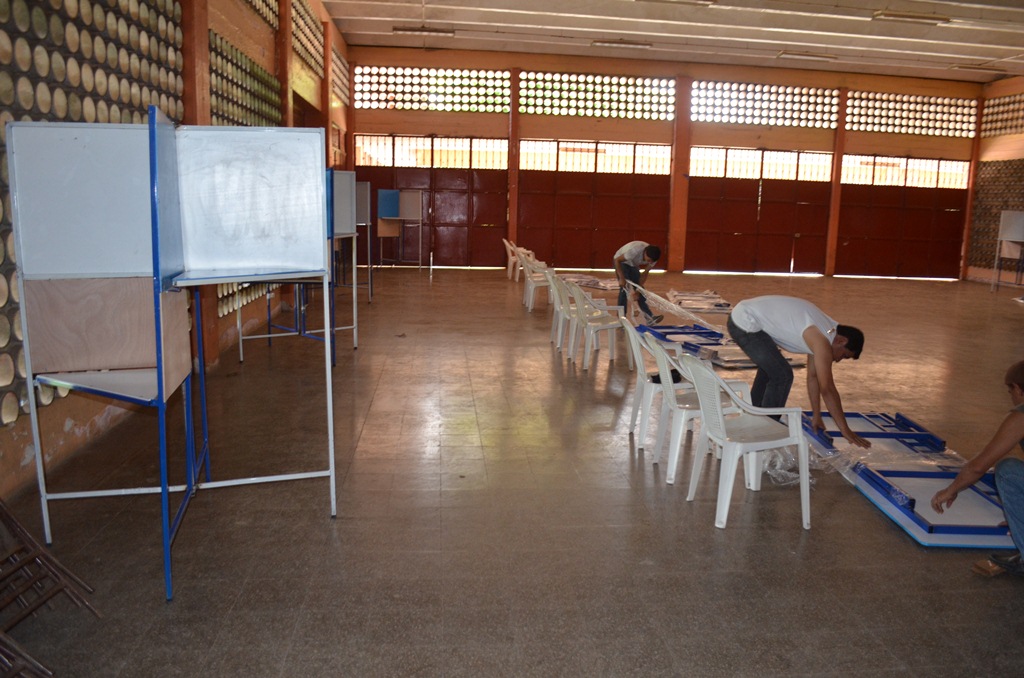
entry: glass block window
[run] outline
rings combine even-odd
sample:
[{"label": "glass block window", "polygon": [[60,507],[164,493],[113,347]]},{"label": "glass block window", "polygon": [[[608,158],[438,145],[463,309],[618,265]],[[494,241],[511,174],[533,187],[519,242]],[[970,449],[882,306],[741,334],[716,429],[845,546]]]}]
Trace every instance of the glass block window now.
[{"label": "glass block window", "polygon": [[955,137],[974,137],[976,128],[977,101],[973,99],[922,96],[876,92],[850,91],[848,98],[846,128],[850,131],[857,131]]},{"label": "glass block window", "polygon": [[691,88],[691,120],[695,122],[805,127],[835,129],[838,114],[838,93],[835,89],[758,84],[704,81],[694,81]]},{"label": "glass block window", "polygon": [[762,168],[762,175],[764,179],[795,180],[797,177],[799,155],[797,152],[779,151],[765,151],[763,155]]},{"label": "glass block window", "polygon": [[336,98],[344,107],[350,105],[350,83],[349,64],[336,49],[332,49],[332,67],[331,90],[332,96]]},{"label": "glass block window", "polygon": [[565,172],[594,172],[596,167],[596,144],[584,142],[572,142],[560,141],[558,145],[558,159],[557,170]]},{"label": "glass block window", "polygon": [[471,168],[471,138],[435,138],[434,142],[432,166],[436,168]]},{"label": "glass block window", "polygon": [[318,77],[323,78],[324,74],[324,42],[323,26],[306,0],[292,0],[292,34],[293,50],[300,58]]},{"label": "glass block window", "polygon": [[390,167],[394,166],[393,137],[386,135],[356,135],[354,139],[355,151],[355,165],[366,166],[375,166]]},{"label": "glass block window", "polygon": [[657,145],[637,144],[634,151],[635,155],[634,173],[638,174],[659,175],[670,175],[672,165],[672,148],[668,145]]},{"label": "glass block window", "polygon": [[666,121],[675,118],[675,79],[605,75],[538,72],[523,72],[520,79],[520,113],[534,115],[603,117]]},{"label": "glass block window", "polygon": [[493,169],[504,170],[508,169],[508,141],[504,139],[472,139],[472,167],[482,169]]},{"label": "glass block window", "polygon": [[210,30],[210,87],[211,121],[213,125],[258,126],[277,126],[281,120],[280,84],[274,75],[259,65],[222,36]]},{"label": "glass block window", "polygon": [[355,71],[355,108],[374,109],[419,110],[462,112],[509,113],[511,97],[511,74],[507,71],[370,66],[358,66]]},{"label": "glass block window", "polygon": [[520,169],[527,170],[542,170],[553,171],[557,169],[558,155],[558,143],[554,141],[520,140]]},{"label": "glass block window", "polygon": [[261,18],[275,30],[279,27],[279,10],[277,0],[247,0],[248,4],[253,7]]},{"label": "glass block window", "polygon": [[831,182],[833,155],[830,153],[823,153],[801,152],[799,154],[797,179],[801,181],[808,181]]},{"label": "glass block window", "polygon": [[711,147],[692,147],[690,154],[690,177],[725,177],[726,149]]},{"label": "glass block window", "polygon": [[989,137],[1024,133],[1024,92],[1012,95],[990,99],[985,104],[981,124],[981,137]]}]

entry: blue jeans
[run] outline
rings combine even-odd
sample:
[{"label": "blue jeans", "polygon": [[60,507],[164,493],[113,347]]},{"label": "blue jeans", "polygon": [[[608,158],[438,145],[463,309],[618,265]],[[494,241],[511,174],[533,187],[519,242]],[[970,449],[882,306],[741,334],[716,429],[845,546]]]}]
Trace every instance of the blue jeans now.
[{"label": "blue jeans", "polygon": [[995,477],[998,494],[1003,505],[1004,511],[1014,544],[1020,552],[1024,555],[1024,462],[1017,458],[1011,457],[1002,460],[995,465]]},{"label": "blue jeans", "polygon": [[[624,279],[640,286],[640,269],[625,262],[620,262],[620,268]],[[648,316],[652,315],[651,311],[643,294],[638,293],[638,305],[642,312]],[[627,291],[625,285],[619,289],[618,305],[625,309],[627,302]]]},{"label": "blue jeans", "polygon": [[772,338],[764,331],[748,332],[738,327],[730,316],[727,322],[727,328],[731,337],[744,351],[757,367],[757,372],[751,391],[752,404],[759,407],[773,408],[785,406],[794,380],[794,375],[792,367],[785,358]]}]

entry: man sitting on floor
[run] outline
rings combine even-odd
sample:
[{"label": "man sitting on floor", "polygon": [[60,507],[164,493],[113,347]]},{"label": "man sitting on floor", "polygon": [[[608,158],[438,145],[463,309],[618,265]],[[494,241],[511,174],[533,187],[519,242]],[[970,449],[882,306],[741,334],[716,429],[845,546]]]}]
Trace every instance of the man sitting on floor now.
[{"label": "man sitting on floor", "polygon": [[1008,456],[1018,445],[1024,451],[1024,361],[1019,361],[1010,367],[1004,379],[1013,407],[1004,419],[989,442],[978,455],[964,465],[950,485],[936,493],[931,501],[932,508],[940,514],[954,503],[959,492],[971,486],[978,480],[994,465],[996,485],[1014,544],[1017,550],[1009,554],[992,554],[989,559],[1012,574],[1024,576],[1024,562],[1021,557],[1024,552],[1024,460]]}]

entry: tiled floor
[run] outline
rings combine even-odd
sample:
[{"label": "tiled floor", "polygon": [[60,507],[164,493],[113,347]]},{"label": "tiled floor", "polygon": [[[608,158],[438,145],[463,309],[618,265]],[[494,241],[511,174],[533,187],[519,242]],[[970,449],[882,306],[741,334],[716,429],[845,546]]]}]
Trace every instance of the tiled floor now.
[{"label": "tiled floor", "polygon": [[[636,448],[627,431],[633,377],[622,354],[612,363],[603,349],[588,373],[568,362],[549,344],[550,310],[542,298],[532,315],[521,306],[521,288],[498,271],[382,270],[372,304],[360,301],[360,349],[353,351],[342,333],[334,382],[339,499],[337,519],[331,519],[325,479],[202,491],[196,496],[174,547],[175,600],[164,602],[156,498],[132,497],[53,504],[54,554],[98,589],[91,599],[104,616],[99,620],[63,601],[14,629],[13,637],[61,676],[753,676],[834,675],[979,676],[1020,674],[1024,665],[1024,579],[982,579],[969,571],[977,551],[921,548],[833,472],[815,471],[811,531],[800,528],[798,492],[769,482],[757,495],[738,486],[726,530],[714,528],[713,462],[694,503],[685,502],[685,483],[666,486],[663,469]],[[954,450],[973,456],[1009,406],[1001,380],[1006,366],[1024,356],[1024,306],[1011,300],[1019,291],[990,292],[984,284],[664,274],[649,281],[655,291],[714,289],[731,301],[766,292],[807,296],[844,323],[862,326],[868,336],[863,359],[838,366],[838,382],[848,410],[902,411],[946,437]],[[323,348],[313,340],[246,341],[244,365],[230,351],[209,380],[211,425],[217,478],[324,468]],[[154,419],[140,414],[50,476],[54,490],[155,481]],[[13,502],[16,513],[38,534],[38,499],[29,492]],[[800,372],[790,402],[806,403]]]}]

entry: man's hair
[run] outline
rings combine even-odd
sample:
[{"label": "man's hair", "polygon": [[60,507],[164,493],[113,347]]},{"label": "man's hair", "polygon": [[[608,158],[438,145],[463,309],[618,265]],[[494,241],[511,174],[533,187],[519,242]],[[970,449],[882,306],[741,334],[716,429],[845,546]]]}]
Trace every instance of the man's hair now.
[{"label": "man's hair", "polygon": [[644,252],[647,257],[653,262],[657,261],[660,257],[661,251],[659,247],[654,245],[650,245],[645,248]]},{"label": "man's hair", "polygon": [[844,336],[847,340],[846,348],[852,352],[855,360],[859,358],[864,346],[864,333],[856,327],[839,324],[836,330],[838,335]]},{"label": "man's hair", "polygon": [[1005,378],[1005,382],[1007,386],[1016,385],[1024,391],[1024,359],[1012,365],[1007,371]]}]

